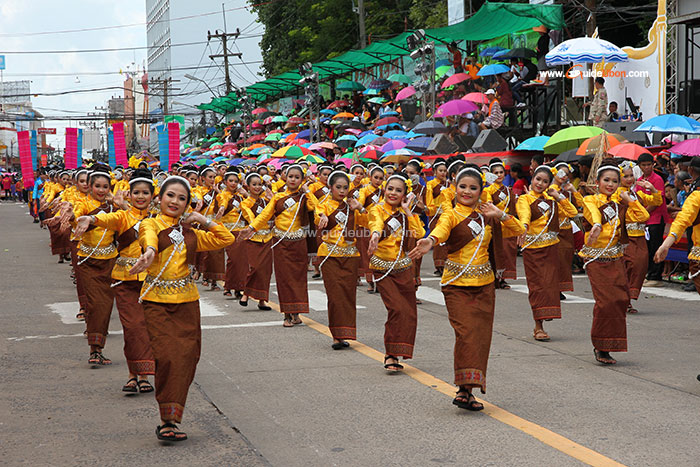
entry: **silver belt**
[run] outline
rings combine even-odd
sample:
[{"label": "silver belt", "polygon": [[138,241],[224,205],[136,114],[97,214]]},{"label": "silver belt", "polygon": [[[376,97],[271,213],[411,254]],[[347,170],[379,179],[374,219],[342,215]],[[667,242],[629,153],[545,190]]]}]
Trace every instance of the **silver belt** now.
[{"label": "silver belt", "polygon": [[274,236],[280,239],[286,240],[290,240],[294,241],[304,239],[306,230],[302,228],[292,231],[286,232],[280,229],[275,226],[272,230]]},{"label": "silver belt", "polygon": [[79,246],[79,251],[83,253],[87,256],[87,255],[91,255],[92,257],[97,256],[107,256],[115,252],[116,250],[115,246],[111,243],[104,247],[100,248],[95,248],[81,243]]},{"label": "silver belt", "polygon": [[700,246],[693,246],[690,251],[689,253],[689,257],[692,256],[693,256],[696,258],[700,258]]},{"label": "silver belt", "polygon": [[627,233],[638,232],[644,233],[646,225],[647,224],[643,223],[633,222],[635,223],[630,223],[626,224]]},{"label": "silver belt", "polygon": [[242,229],[246,227],[246,222],[244,221],[239,221],[235,223],[224,223],[223,225],[230,231],[236,229]]},{"label": "silver belt", "polygon": [[444,268],[445,272],[450,274],[450,279],[457,275],[467,278],[478,278],[493,275],[493,271],[490,263],[486,263],[479,265],[472,265],[466,268],[464,264],[452,261],[448,259],[445,262]]},{"label": "silver belt", "polygon": [[369,262],[371,269],[379,271],[386,271],[392,268],[392,272],[398,272],[411,267],[412,263],[411,259],[409,257],[405,257],[399,260],[394,265],[394,261],[386,261],[379,258],[373,255],[370,259],[370,262]]},{"label": "silver belt", "polygon": [[357,249],[354,245],[346,247],[336,246],[335,244],[327,242],[322,242],[327,246],[329,256],[331,253],[335,256],[339,256],[350,257],[355,256],[359,253]]},{"label": "silver belt", "polygon": [[175,280],[166,280],[162,279],[156,280],[152,275],[147,275],[144,281],[148,286],[152,286],[151,291],[161,295],[171,295],[185,293],[191,289],[196,287],[192,278],[191,274],[183,278]]},{"label": "silver belt", "polygon": [[558,238],[558,232],[553,232],[549,231],[540,235],[526,235],[525,240],[525,244],[529,247],[537,246],[542,245],[546,243],[550,243],[554,240]]},{"label": "silver belt", "polygon": [[118,265],[124,267],[132,267],[137,263],[138,259],[138,258],[131,257],[119,256],[116,260],[116,265]]},{"label": "silver belt", "polygon": [[623,254],[626,245],[619,243],[614,246],[607,248],[596,248],[585,245],[580,251],[579,256],[587,258],[596,258],[596,261],[602,261],[600,262],[611,261],[620,258]]}]

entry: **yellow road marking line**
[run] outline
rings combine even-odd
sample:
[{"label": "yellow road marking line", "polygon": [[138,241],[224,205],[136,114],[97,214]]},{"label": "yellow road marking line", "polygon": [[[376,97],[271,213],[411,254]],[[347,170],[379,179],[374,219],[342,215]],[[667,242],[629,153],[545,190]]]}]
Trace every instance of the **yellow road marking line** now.
[{"label": "yellow road marking line", "polygon": [[[626,467],[620,463],[541,426],[520,417],[484,400],[479,400],[484,406],[483,413],[501,422],[535,438],[545,444],[588,465],[599,467]],[[454,386],[402,361],[404,368],[403,372],[413,379],[426,386],[450,397],[454,397],[456,391]],[[374,360],[383,363],[384,354],[358,341],[353,341],[350,348]],[[328,327],[308,317],[300,315],[305,325],[314,330],[331,338],[332,336]],[[280,311],[279,304],[268,302],[272,308]]]}]

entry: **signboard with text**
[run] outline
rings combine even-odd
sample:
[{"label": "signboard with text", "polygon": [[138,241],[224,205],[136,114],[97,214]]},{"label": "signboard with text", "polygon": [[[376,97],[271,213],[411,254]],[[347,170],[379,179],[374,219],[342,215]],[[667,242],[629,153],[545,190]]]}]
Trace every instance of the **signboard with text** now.
[{"label": "signboard with text", "polygon": [[56,134],[56,128],[47,128],[41,127],[37,129],[37,133],[39,134],[48,135],[52,135]]}]

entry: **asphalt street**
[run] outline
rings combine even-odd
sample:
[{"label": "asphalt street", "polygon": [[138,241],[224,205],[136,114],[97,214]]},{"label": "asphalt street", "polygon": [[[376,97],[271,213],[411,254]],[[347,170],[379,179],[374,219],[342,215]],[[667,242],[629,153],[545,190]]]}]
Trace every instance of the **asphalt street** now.
[{"label": "asphalt street", "polygon": [[50,254],[48,232],[33,224],[23,204],[1,203],[0,210],[0,366],[4,386],[0,394],[0,458],[3,465],[140,465],[271,465],[278,466],[377,465],[562,466],[572,465],[699,466],[700,434],[697,423],[700,404],[700,296],[673,286],[643,290],[636,315],[628,317],[629,352],[613,354],[620,362],[612,368],[595,363],[589,336],[593,302],[587,277],[575,276],[575,290],[563,304],[563,319],[544,325],[553,340],[543,344],[532,339],[533,324],[524,277],[512,282],[512,290],[497,291],[496,314],[486,395],[476,394],[487,406],[483,412],[471,413],[453,407],[452,364],[453,334],[429,256],[424,261],[415,356],[403,374],[387,375],[381,364],[386,313],[379,296],[358,287],[358,343],[343,351],[332,351],[327,333],[326,298],[321,280],[309,280],[311,312],[304,325],[283,329],[280,313],[258,311],[252,300],[246,309],[216,292],[202,291],[203,352],[181,426],[191,439],[177,445],[165,445],[156,440],[157,408],[153,394],[129,396],[120,391],[127,378],[120,323],[114,310],[105,352],[115,364],[95,370],[87,366],[88,346],[82,335],[84,325],[73,318],[79,307],[68,264],[58,264]]}]

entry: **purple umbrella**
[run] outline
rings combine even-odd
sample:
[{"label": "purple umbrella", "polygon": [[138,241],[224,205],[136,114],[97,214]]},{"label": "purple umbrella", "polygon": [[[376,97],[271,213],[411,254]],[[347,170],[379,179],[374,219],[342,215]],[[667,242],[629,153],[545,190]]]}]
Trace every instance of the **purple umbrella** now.
[{"label": "purple umbrella", "polygon": [[669,150],[672,154],[687,156],[700,156],[700,138],[694,138],[679,142],[672,146]]},{"label": "purple umbrella", "polygon": [[449,116],[460,115],[472,112],[479,110],[478,106],[472,102],[460,99],[456,99],[451,101],[447,102],[439,107],[435,113],[434,117],[445,117]]},{"label": "purple umbrella", "polygon": [[409,141],[404,139],[396,139],[388,142],[383,145],[380,149],[381,151],[386,153],[388,151],[404,148],[407,145]]},{"label": "purple umbrella", "polygon": [[368,88],[381,90],[390,88],[392,84],[391,82],[385,79],[375,79],[369,84]]}]

